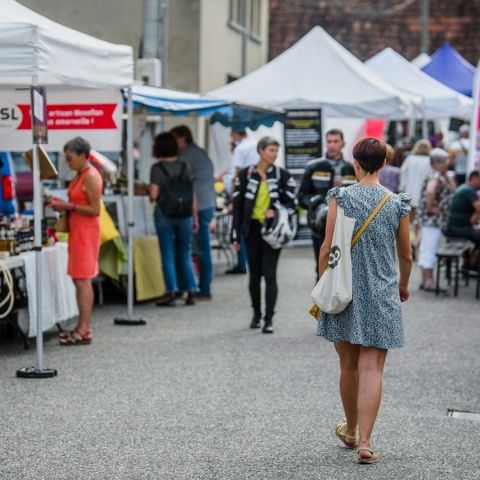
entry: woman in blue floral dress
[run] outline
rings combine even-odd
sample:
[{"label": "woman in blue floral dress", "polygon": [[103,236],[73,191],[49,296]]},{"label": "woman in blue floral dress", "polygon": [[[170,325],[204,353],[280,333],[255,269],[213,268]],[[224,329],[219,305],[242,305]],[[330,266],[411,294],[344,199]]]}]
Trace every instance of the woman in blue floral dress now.
[{"label": "woman in blue floral dress", "polygon": [[[372,450],[370,439],[380,404],[383,367],[388,349],[403,347],[404,339],[400,304],[409,298],[408,286],[412,263],[409,235],[410,199],[405,193],[391,197],[370,224],[352,250],[352,280],[353,294],[352,301],[343,312],[336,314],[322,314],[318,327],[318,334],[334,343],[340,362],[340,393],[345,413],[346,420],[337,425],[336,434],[348,448],[358,448],[359,463],[375,463],[380,456]],[[359,142],[354,148],[354,166],[358,183],[349,187],[337,187],[328,192],[329,207],[325,240],[320,251],[320,275],[326,270],[334,231],[337,205],[343,208],[346,216],[357,219],[354,232],[358,230],[388,191],[379,182],[380,169],[385,165],[386,145],[375,138],[367,138]],[[397,255],[399,267],[399,276],[397,269]]]}]

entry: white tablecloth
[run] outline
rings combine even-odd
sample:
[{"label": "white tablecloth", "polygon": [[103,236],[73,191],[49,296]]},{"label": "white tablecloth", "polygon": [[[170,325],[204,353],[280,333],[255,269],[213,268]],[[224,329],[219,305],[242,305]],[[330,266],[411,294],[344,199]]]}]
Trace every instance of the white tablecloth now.
[{"label": "white tablecloth", "polygon": [[[44,248],[41,253],[41,265],[42,279],[41,283],[42,295],[41,300],[42,330],[45,331],[53,327],[56,323],[70,319],[78,315],[78,310],[75,293],[75,288],[71,279],[67,274],[67,262],[68,258],[67,245],[63,243],[58,243],[53,247]],[[28,300],[28,312],[19,311],[19,325],[24,331],[28,331],[28,336],[33,338],[36,334],[36,291],[35,252],[27,252],[17,257],[13,257],[4,261],[5,265],[10,268],[18,267],[22,262],[25,271]]]}]

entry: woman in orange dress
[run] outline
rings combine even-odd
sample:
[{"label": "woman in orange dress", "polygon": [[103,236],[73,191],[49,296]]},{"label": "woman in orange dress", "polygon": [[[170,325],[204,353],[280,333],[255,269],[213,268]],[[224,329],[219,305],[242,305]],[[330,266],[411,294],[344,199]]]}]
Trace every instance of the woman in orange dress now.
[{"label": "woman in orange dress", "polygon": [[98,261],[100,246],[100,208],[102,188],[102,179],[98,171],[89,164],[90,146],[88,142],[82,138],[77,137],[67,143],[64,147],[65,158],[70,168],[75,171],[76,175],[70,184],[68,190],[68,202],[56,198],[52,200],[52,208],[60,212],[68,212],[69,239],[68,244],[68,273],[75,284],[79,315],[77,324],[73,332],[60,334],[59,340],[60,344],[66,346],[91,343],[93,338],[91,328],[91,319],[94,297],[91,279],[98,275]]}]

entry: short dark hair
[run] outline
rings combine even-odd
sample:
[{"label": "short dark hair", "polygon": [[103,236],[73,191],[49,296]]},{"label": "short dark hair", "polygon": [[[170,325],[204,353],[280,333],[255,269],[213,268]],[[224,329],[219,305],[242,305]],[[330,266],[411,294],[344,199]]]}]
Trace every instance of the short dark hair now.
[{"label": "short dark hair", "polygon": [[265,136],[260,139],[257,144],[257,152],[259,152],[263,150],[269,146],[273,146],[280,147],[280,143],[274,138],[269,136]]},{"label": "short dark hair", "polygon": [[480,171],[476,170],[471,171],[468,177],[469,182],[470,181],[474,178],[476,177],[480,177]]},{"label": "short dark hair", "polygon": [[170,132],[176,137],[184,138],[186,142],[190,145],[193,144],[193,136],[191,131],[189,127],[185,125],[180,125],[171,129]]},{"label": "short dark hair", "polygon": [[63,151],[65,152],[70,151],[78,155],[84,154],[87,159],[88,159],[90,155],[91,147],[88,141],[81,137],[75,137],[67,142],[64,146]]},{"label": "short dark hair", "polygon": [[359,141],[354,147],[353,152],[353,156],[359,163],[362,169],[369,173],[373,173],[379,170],[383,165],[385,161],[387,151],[386,144],[373,137],[368,137]]},{"label": "short dark hair", "polygon": [[344,135],[342,130],[335,128],[331,129],[326,132],[326,137],[330,135],[333,135],[340,136],[340,137],[343,143],[344,139]]},{"label": "short dark hair", "polygon": [[152,151],[153,156],[156,158],[164,158],[177,156],[178,152],[178,148],[176,139],[174,135],[170,132],[164,132],[157,135],[154,140]]}]

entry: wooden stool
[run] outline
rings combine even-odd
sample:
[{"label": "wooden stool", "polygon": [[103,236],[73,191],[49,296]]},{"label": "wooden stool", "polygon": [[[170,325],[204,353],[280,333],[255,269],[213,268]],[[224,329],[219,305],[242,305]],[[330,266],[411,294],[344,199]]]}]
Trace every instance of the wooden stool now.
[{"label": "wooden stool", "polygon": [[447,243],[439,248],[436,255],[437,259],[436,286],[435,292],[438,297],[440,290],[440,278],[441,268],[444,264],[446,268],[446,276],[449,286],[451,285],[452,273],[452,263],[454,268],[454,296],[458,297],[458,288],[460,268],[460,262],[465,253],[469,248],[469,242],[461,240],[451,241],[447,240]]}]

